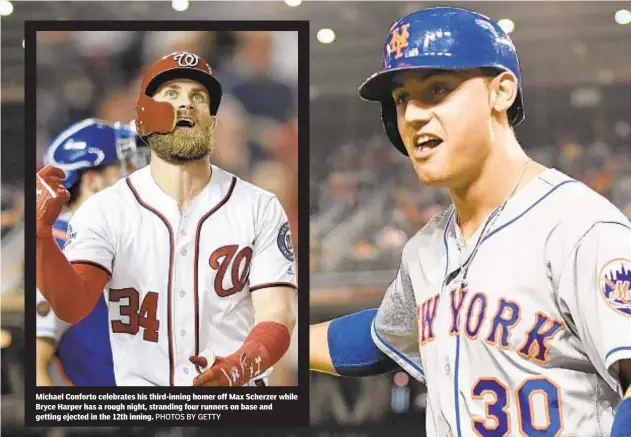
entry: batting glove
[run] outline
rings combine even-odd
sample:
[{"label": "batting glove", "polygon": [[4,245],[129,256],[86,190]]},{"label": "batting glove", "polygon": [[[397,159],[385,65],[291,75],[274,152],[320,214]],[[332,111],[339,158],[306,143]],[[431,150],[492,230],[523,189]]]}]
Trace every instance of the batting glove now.
[{"label": "batting glove", "polygon": [[36,191],[37,195],[36,206],[36,235],[39,237],[47,237],[52,236],[52,228],[63,208],[70,199],[70,194],[63,186],[61,182],[66,176],[62,169],[49,165],[39,171],[36,176]]},{"label": "batting glove", "polygon": [[[254,375],[254,367],[245,353],[241,355],[240,363],[232,357],[222,358],[224,357],[216,357],[213,365],[198,376],[193,384],[196,386],[239,386],[243,385],[256,375]],[[190,357],[191,363],[203,369],[207,367],[208,363],[206,357],[200,356]]]}]

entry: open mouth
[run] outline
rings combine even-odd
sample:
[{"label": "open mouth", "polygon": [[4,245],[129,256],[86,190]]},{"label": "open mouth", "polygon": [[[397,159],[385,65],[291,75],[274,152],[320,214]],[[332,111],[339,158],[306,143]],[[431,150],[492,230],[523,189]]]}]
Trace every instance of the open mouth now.
[{"label": "open mouth", "polygon": [[177,120],[176,125],[178,127],[186,127],[191,128],[195,126],[195,122],[193,120],[186,118],[181,118]]},{"label": "open mouth", "polygon": [[413,152],[413,157],[417,159],[427,159],[433,154],[435,149],[443,143],[442,139],[434,135],[430,134],[419,134],[415,136],[415,148]]},{"label": "open mouth", "polygon": [[417,141],[416,147],[422,149],[431,149],[439,146],[443,142],[441,139],[437,138],[432,138],[430,139],[419,139],[419,141]]}]

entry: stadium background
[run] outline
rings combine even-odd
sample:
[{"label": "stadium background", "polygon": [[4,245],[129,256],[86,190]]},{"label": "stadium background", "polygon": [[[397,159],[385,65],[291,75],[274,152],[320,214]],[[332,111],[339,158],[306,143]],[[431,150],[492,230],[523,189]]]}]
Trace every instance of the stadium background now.
[{"label": "stadium background", "polygon": [[[310,177],[311,323],[378,304],[396,269],[403,243],[450,200],[444,191],[421,188],[408,162],[390,146],[381,130],[378,105],[360,102],[356,93],[357,86],[379,66],[383,39],[391,24],[401,15],[433,3],[425,2],[307,2],[292,8],[281,2],[192,2],[186,12],[174,12],[169,2],[108,5],[104,3],[16,3],[13,15],[2,18],[2,130],[3,236],[20,223],[20,180],[24,177],[23,160],[23,19],[309,19],[311,23],[311,87]],[[628,55],[631,25],[615,23],[614,15],[625,6],[623,2],[470,2],[449,4],[473,8],[496,19],[510,18],[516,26],[511,35],[519,51],[525,88],[526,121],[516,129],[519,140],[534,159],[564,171],[602,193],[631,216],[631,80],[631,59]],[[424,389],[401,373],[356,380],[311,374],[311,401],[312,435],[325,436],[424,435]],[[6,254],[3,237],[3,329],[14,336],[8,348],[3,335],[2,364],[3,432],[19,422],[20,408],[19,400],[20,312],[8,310],[5,270],[20,273]],[[56,89],[37,115],[50,111],[54,124],[37,126],[40,143],[60,122],[57,117],[69,105],[62,89]],[[110,69],[91,86],[79,81],[80,98],[121,85]],[[103,430],[100,435],[202,435],[204,430]],[[119,54],[96,56],[96,65],[111,65],[114,58],[127,67],[139,64],[139,57]],[[307,435],[306,431],[245,430],[241,432],[220,431],[215,435]],[[72,82],[76,65],[66,58],[61,68],[48,71]],[[275,61],[276,80],[288,84],[287,74],[296,65]],[[334,29],[337,39],[328,45],[317,42],[321,28]],[[109,110],[136,93],[120,90]],[[67,435],[94,435],[94,431],[66,430]],[[247,117],[244,124],[248,129],[258,125]],[[147,42],[141,45],[144,54],[151,50]],[[617,13],[618,21],[625,22],[625,13]],[[111,47],[119,50],[122,43],[112,41]],[[215,48],[224,36],[215,35]]]}]

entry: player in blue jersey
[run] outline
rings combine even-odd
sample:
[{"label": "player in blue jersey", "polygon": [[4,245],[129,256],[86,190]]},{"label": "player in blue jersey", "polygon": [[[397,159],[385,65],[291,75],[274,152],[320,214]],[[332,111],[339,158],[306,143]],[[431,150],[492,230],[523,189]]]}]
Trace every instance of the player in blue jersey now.
[{"label": "player in blue jersey", "polygon": [[[73,232],[68,223],[74,211],[90,196],[113,184],[136,168],[145,164],[143,151],[147,148],[137,148],[136,135],[130,128],[119,123],[111,123],[95,119],[87,119],[72,125],[58,135],[48,148],[44,159],[46,164],[51,164],[63,169],[67,176],[62,185],[72,194],[67,207],[54,225],[54,236],[62,249],[67,241],[73,238]],[[81,386],[116,386],[109,335],[108,307],[102,294],[92,313],[80,322],[72,326],[58,319],[40,292],[38,290],[36,331],[37,339],[37,361],[36,365],[37,385],[44,386],[72,385]]]}]

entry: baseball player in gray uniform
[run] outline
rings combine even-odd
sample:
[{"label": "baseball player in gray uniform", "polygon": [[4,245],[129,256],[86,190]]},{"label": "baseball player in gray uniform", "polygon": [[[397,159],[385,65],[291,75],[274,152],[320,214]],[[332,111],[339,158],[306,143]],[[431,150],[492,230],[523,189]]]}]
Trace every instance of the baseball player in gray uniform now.
[{"label": "baseball player in gray uniform", "polygon": [[428,387],[426,430],[429,436],[631,436],[631,223],[614,205],[581,183],[560,172],[531,161],[518,142],[512,129],[525,118],[518,56],[508,35],[490,18],[460,8],[438,7],[415,12],[394,23],[386,39],[382,70],[369,78],[359,89],[362,99],[381,102],[383,123],[390,142],[410,160],[420,180],[428,186],[449,188],[453,205],[436,216],[405,245],[397,276],[389,287],[379,309],[364,311],[311,327],[310,368],[337,375],[358,376],[382,373],[400,366]]}]

